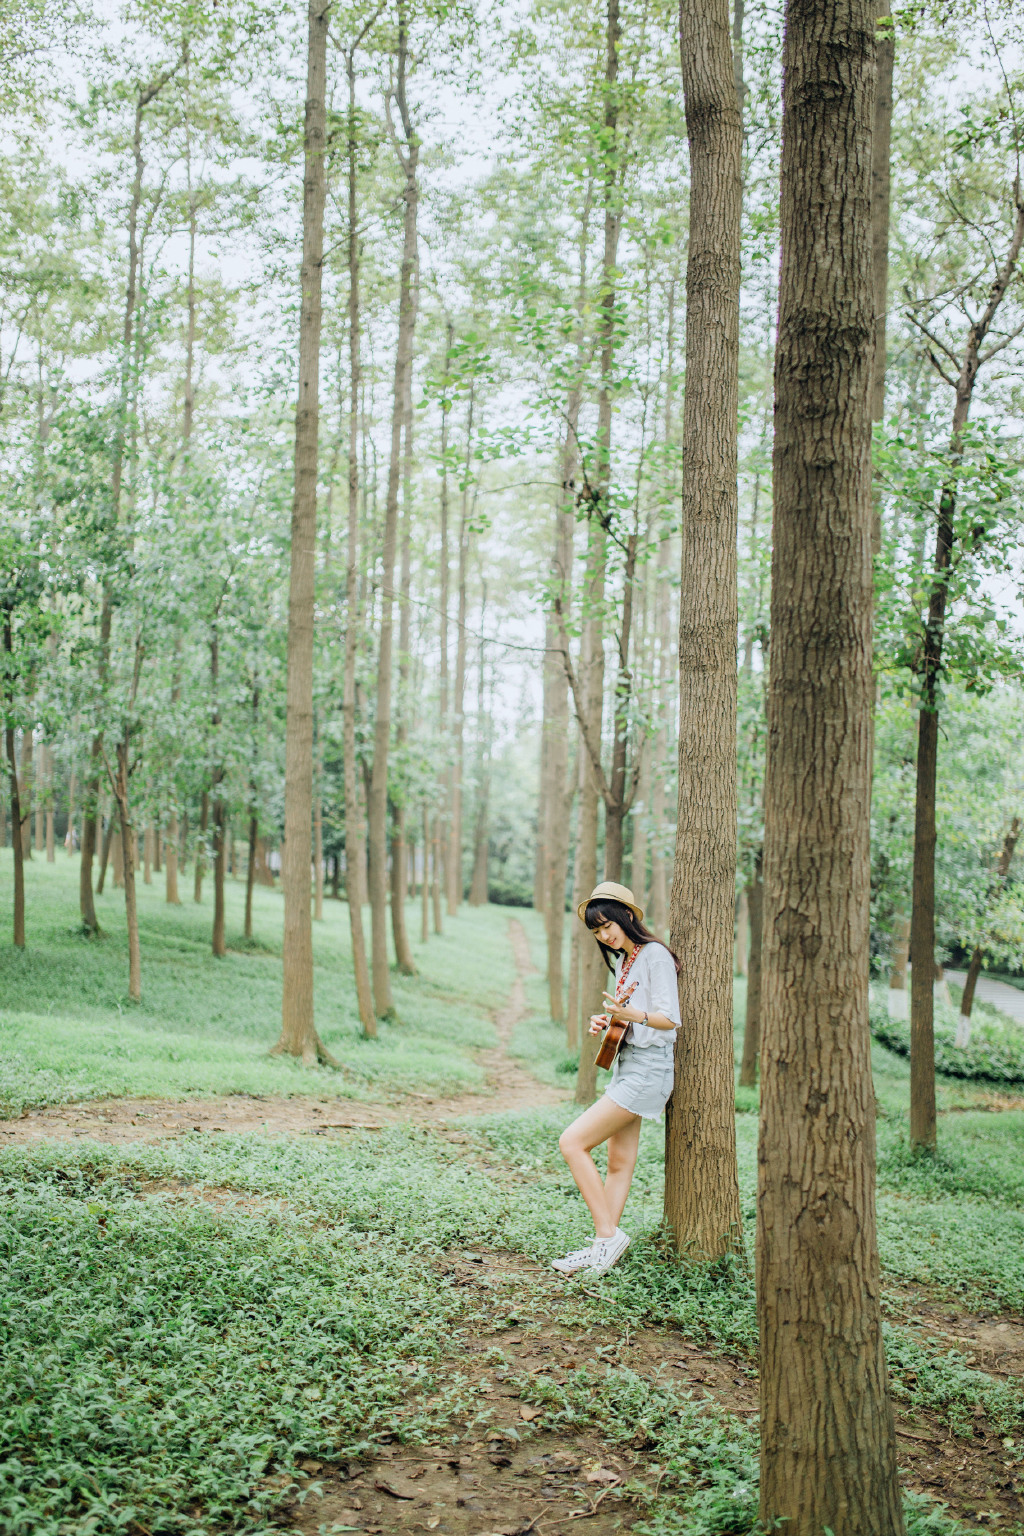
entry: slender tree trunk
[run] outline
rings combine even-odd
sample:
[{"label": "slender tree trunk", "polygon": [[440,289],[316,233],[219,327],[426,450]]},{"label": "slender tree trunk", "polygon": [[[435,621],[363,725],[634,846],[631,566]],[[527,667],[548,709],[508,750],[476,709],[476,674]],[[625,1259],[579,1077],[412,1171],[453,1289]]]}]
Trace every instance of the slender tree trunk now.
[{"label": "slender tree trunk", "polygon": [[402,433],[406,393],[406,380],[411,368],[415,315],[414,279],[417,266],[418,166],[420,142],[409,117],[406,95],[408,32],[404,0],[399,1],[396,97],[406,141],[404,153],[395,143],[404,177],[404,223],[389,469],[384,522],[381,580],[381,614],[377,674],[377,689],[373,760],[369,798],[369,838],[373,992],[377,1015],[388,1018],[394,1015],[387,946],[388,873],[387,863],[388,775],[392,709],[394,582],[397,546]]},{"label": "slender tree trunk", "polygon": [[909,956],[910,920],[904,913],[895,918],[893,933],[892,963],[888,987],[892,990],[906,990],[906,974]]},{"label": "slender tree trunk", "polygon": [[[21,808],[13,717],[14,687],[13,671],[8,673],[8,716],[5,731],[5,739],[9,778],[9,787],[12,833],[13,869],[13,918],[12,941],[17,948],[25,949],[25,922],[24,855],[21,833],[23,817]],[[13,627],[10,609],[4,613],[4,650],[9,659],[13,654]]]},{"label": "slender tree trunk", "polygon": [[[911,970],[910,1139],[915,1148],[933,1150],[937,1140],[934,1053],[934,994],[936,791],[939,730],[940,685],[949,578],[954,552],[956,489],[953,479],[940,490],[932,578],[919,673],[920,685],[912,915],[910,945]],[[1018,179],[1013,192],[1017,215],[1007,254],[989,291],[986,308],[970,327],[957,382],[950,447],[950,462],[955,475],[962,458],[964,432],[969,418],[975,384],[984,360],[980,350],[1002,302],[1017,273],[1024,240],[1024,200]]]},{"label": "slender tree trunk", "polygon": [[54,811],[54,774],[53,753],[47,745],[44,749],[45,758],[46,802],[44,839],[46,860],[49,864],[55,862]]},{"label": "slender tree trunk", "polygon": [[[542,801],[548,805],[545,844],[547,863],[544,878],[543,908],[545,916],[549,1010],[551,1021],[559,1025],[566,1019],[563,968],[565,917],[565,892],[570,836],[570,812],[575,789],[575,765],[570,773],[569,752],[569,701],[564,666],[558,653],[559,627],[550,613],[546,625],[545,686],[545,711],[550,731],[546,781],[542,780]],[[552,585],[564,611],[571,605],[574,521],[572,484],[578,467],[576,433],[582,393],[578,385],[569,392],[567,432],[563,441],[561,466],[562,496],[556,511],[551,574]],[[585,254],[581,255],[580,288],[585,289]],[[582,309],[584,297],[582,292],[578,303]]]},{"label": "slender tree trunk", "polygon": [[147,825],[144,831],[143,838],[143,875],[144,885],[152,884],[153,835],[152,825]]},{"label": "slender tree trunk", "polygon": [[227,954],[225,925],[226,912],[225,905],[225,887],[227,852],[226,806],[218,781],[213,805],[214,911],[212,933],[212,952],[215,957],[223,957]]},{"label": "slender tree trunk", "polygon": [[135,864],[136,860],[135,833],[130,819],[128,763],[129,741],[126,727],[125,736],[117,743],[117,773],[115,785],[115,797],[120,827],[120,843],[122,848],[126,922],[129,948],[129,997],[134,1002],[141,1002],[141,955],[136,893]]},{"label": "slender tree trunk", "polygon": [[285,791],[283,991],[282,1030],[274,1051],[300,1057],[305,1065],[335,1064],[319,1038],[314,1021],[312,930],[310,903],[311,832],[313,761],[313,664],[319,411],[319,367],[324,209],[326,193],[326,65],[328,26],[328,0],[309,0],[308,43],[304,141],[305,164],[299,348],[299,396],[296,413],[295,457],[288,620]]},{"label": "slender tree trunk", "polygon": [[124,889],[124,876],[125,854],[123,843],[123,838],[119,823],[115,825],[112,817],[111,824],[113,829],[111,845],[111,858],[113,873],[113,882],[115,889]]},{"label": "slender tree trunk", "polygon": [[736,906],[735,973],[738,977],[746,977],[748,970],[749,936],[750,921],[748,893],[745,887],[740,893]]},{"label": "slender tree trunk", "polygon": [[[584,581],[584,612],[591,615],[584,621],[581,661],[584,712],[591,741],[601,741],[603,705],[604,662],[601,611],[604,595],[605,571],[605,535],[594,519],[589,528],[590,537]],[[596,1094],[596,1055],[601,1041],[587,1032],[587,1020],[600,1006],[607,972],[600,952],[589,933],[581,933],[579,948],[579,978],[580,1052],[575,1095],[577,1104],[591,1104]],[[597,850],[601,796],[595,768],[583,741],[579,751],[584,762],[577,849],[576,876],[573,909],[590,895],[597,883]]]},{"label": "slender tree trunk", "polygon": [[[449,612],[450,590],[449,505],[448,459],[449,443],[449,407],[448,390],[451,354],[454,344],[454,328],[450,320],[446,324],[446,346],[443,375],[443,394],[440,430],[441,462],[440,515],[439,720],[440,739],[445,752],[449,747]],[[440,936],[443,931],[442,911],[440,897],[442,889],[447,897],[448,889],[444,850],[449,849],[453,785],[453,766],[446,762],[441,774],[442,804],[439,828],[435,817],[435,835],[438,839],[434,860],[434,932]]]},{"label": "slender tree trunk", "polygon": [[227,810],[223,793],[223,783],[226,770],[222,760],[221,721],[219,702],[219,624],[220,602],[218,602],[211,627],[210,644],[210,679],[212,703],[211,738],[213,764],[212,777],[213,844],[214,866],[214,911],[211,942],[213,956],[220,959],[226,955],[225,915],[225,890],[227,841]]},{"label": "slender tree trunk", "polygon": [[678,824],[670,916],[672,944],[683,965],[679,977],[680,1027],[675,1046],[676,1081],[666,1116],[665,1218],[679,1251],[706,1259],[742,1249],[736,1156],[732,980],[736,854],[736,724],[738,355],[742,131],[733,70],[728,0],[680,0],[680,42],[691,174],[686,293],[686,384],[683,431]]},{"label": "slender tree trunk", "polygon": [[107,818],[107,822],[102,841],[99,874],[96,887],[96,894],[103,895],[106,876],[109,863],[112,842],[115,832],[115,819],[112,815]]},{"label": "slender tree trunk", "polygon": [[761,858],[760,853],[756,859],[753,877],[746,888],[750,937],[743,1048],[739,1080],[741,1086],[751,1087],[755,1085],[760,1041],[763,893]]},{"label": "slender tree trunk", "polygon": [[[74,831],[76,807],[77,779],[76,769],[72,767],[69,786],[67,828],[65,836],[65,849],[70,857],[74,852]],[[0,847],[5,845],[4,829],[0,826]]]},{"label": "slender tree trunk", "polygon": [[[474,834],[474,856],[469,901],[470,906],[479,907],[487,904],[489,895],[488,870],[488,846],[489,834],[488,821],[490,776],[488,726],[486,720],[486,667],[485,646],[482,639],[479,650],[477,701],[477,797]],[[481,608],[481,633],[485,633],[486,597],[486,584],[484,584]]]},{"label": "slender tree trunk", "polygon": [[356,749],[356,665],[361,617],[358,588],[358,514],[359,510],[358,415],[361,375],[360,249],[358,238],[358,123],[356,109],[354,58],[356,43],[346,55],[348,94],[348,130],[347,150],[348,200],[349,350],[350,394],[347,481],[346,618],[343,685],[343,761],[345,821],[346,891],[357,1005],[362,1028],[368,1039],[376,1036],[377,1028],[364,935],[362,873],[365,846],[362,811],[358,786],[359,768]]},{"label": "slender tree trunk", "polygon": [[32,813],[34,766],[34,730],[30,727],[23,730],[21,746],[21,767],[22,781],[21,792],[22,814],[21,833],[24,860],[32,860]]},{"label": "slender tree trunk", "polygon": [[432,821],[431,840],[432,864],[432,909],[434,933],[439,936],[443,934],[442,905],[442,879],[443,875],[442,858],[442,830],[439,817],[436,813]]},{"label": "slender tree trunk", "polygon": [[244,919],[244,935],[246,939],[253,939],[253,893],[256,871],[258,848],[258,819],[256,813],[251,813],[249,819],[248,842],[248,858],[246,874],[245,910]]},{"label": "slender tree trunk", "polygon": [[[128,390],[140,255],[138,236],[138,218],[143,192],[144,162],[142,148],[142,132],[145,110],[185,61],[186,52],[184,48],[178,62],[139,91],[136,101],[133,141],[134,174],[128,212],[129,259],[123,323],[121,381],[117,428],[115,432],[111,484],[111,516],[114,526],[119,522],[123,469]],[[83,929],[90,935],[98,935],[100,930],[96,914],[92,883],[92,867],[97,845],[97,822],[103,734],[100,729],[94,737],[91,750],[89,780],[86,784],[79,888],[80,912]],[[106,690],[112,617],[112,596],[108,582],[104,580],[102,592],[98,660],[98,677],[101,700]],[[102,892],[105,859],[97,889]]]},{"label": "slender tree trunk", "polygon": [[425,799],[422,806],[422,877],[420,894],[421,898],[421,943],[428,944],[430,933],[430,881],[429,874],[430,838],[430,826],[428,805]]},{"label": "slender tree trunk", "polygon": [[452,786],[450,808],[450,836],[446,867],[448,883],[447,902],[449,916],[455,916],[463,898],[463,810],[465,685],[467,661],[467,576],[469,545],[469,493],[468,484],[473,438],[475,393],[471,383],[467,416],[466,465],[466,486],[462,492],[459,536],[456,659],[453,700],[452,761]]},{"label": "slender tree trunk", "polygon": [[793,1536],[900,1536],[904,1529],[881,1325],[875,1210],[875,1118],[868,1024],[870,764],[873,709],[870,406],[874,321],[870,223],[871,133],[875,76],[874,0],[790,0],[785,31],[780,300],[776,362],[773,552],[765,852],[761,1123],[759,1155],[757,1288],[761,1346],[761,1520],[770,1528],[779,1519]]},{"label": "slender tree trunk", "polygon": [[206,866],[206,837],[209,827],[210,796],[208,789],[204,788],[201,797],[199,826],[197,830],[194,870],[194,902],[198,905],[202,900],[202,889]]},{"label": "slender tree trunk", "polygon": [[[400,574],[400,596],[396,746],[403,757],[408,735],[410,647],[411,548],[412,526],[412,369],[410,360],[403,383],[403,432],[404,436]],[[393,836],[392,927],[397,969],[404,975],[416,975],[416,967],[408,935],[405,910],[409,881],[409,848],[406,825],[406,787],[400,784],[393,812]],[[416,288],[414,284],[413,326],[415,322]]]},{"label": "slender tree trunk", "polygon": [[162,871],[162,838],[159,826],[153,827],[153,873],[159,875]]},{"label": "slender tree trunk", "polygon": [[178,862],[179,830],[178,817],[176,811],[169,817],[165,846],[165,900],[167,904],[177,905],[181,904],[178,892]]},{"label": "slender tree trunk", "polygon": [[314,799],[313,818],[314,921],[323,922],[324,882],[323,827],[323,812],[321,787],[322,769],[322,754],[318,754],[315,795]]},{"label": "slender tree trunk", "polygon": [[[980,942],[973,951],[964,983],[955,1042],[958,1048],[965,1049],[970,1042],[971,1018],[977,982],[981,972],[985,948]],[[988,896],[989,903],[1006,885],[1013,856],[1021,829],[1021,818],[1014,817],[1005,838],[995,872],[995,877]]]}]

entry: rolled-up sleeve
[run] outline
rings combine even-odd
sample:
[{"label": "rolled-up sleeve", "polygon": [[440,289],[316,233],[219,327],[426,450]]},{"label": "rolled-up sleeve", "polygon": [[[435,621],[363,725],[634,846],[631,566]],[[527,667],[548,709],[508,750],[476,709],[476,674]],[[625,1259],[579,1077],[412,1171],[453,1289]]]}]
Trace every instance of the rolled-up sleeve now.
[{"label": "rolled-up sleeve", "polygon": [[[671,956],[661,944],[648,945],[644,959],[646,967],[642,1002],[632,999],[635,1005],[641,1006],[649,1013],[662,1014],[678,1026],[680,1021],[676,969]],[[656,1044],[665,1044],[673,1038],[673,1032],[654,1028],[640,1023],[633,1023],[631,1031],[632,1043],[641,1048]]]}]

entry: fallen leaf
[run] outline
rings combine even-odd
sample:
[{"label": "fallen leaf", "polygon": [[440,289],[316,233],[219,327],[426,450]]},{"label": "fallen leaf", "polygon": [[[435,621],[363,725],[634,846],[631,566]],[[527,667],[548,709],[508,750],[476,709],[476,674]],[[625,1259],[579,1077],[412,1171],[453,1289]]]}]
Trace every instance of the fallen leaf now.
[{"label": "fallen leaf", "polygon": [[404,1490],[398,1487],[393,1483],[381,1478],[376,1478],[374,1484],[376,1489],[392,1497],[403,1500],[413,1500],[416,1495],[414,1490]]},{"label": "fallen leaf", "polygon": [[543,1409],[539,1407],[523,1406],[519,1410],[521,1418],[525,1421],[530,1422],[541,1416]]},{"label": "fallen leaf", "polygon": [[427,1521],[427,1528],[432,1530],[437,1528],[440,1523],[440,1517],[436,1516]]},{"label": "fallen leaf", "polygon": [[590,1483],[601,1484],[610,1484],[617,1483],[619,1479],[618,1475],[600,1466],[598,1466],[588,1471],[585,1475],[586,1481]]}]

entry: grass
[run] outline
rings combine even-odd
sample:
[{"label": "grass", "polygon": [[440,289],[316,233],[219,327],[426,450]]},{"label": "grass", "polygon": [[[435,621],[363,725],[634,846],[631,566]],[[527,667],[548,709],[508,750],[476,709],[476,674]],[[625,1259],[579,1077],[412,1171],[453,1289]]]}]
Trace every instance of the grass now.
[{"label": "grass", "polygon": [[[451,1363],[474,1330],[507,1322],[509,1300],[460,1287],[435,1262],[448,1251],[488,1245],[545,1260],[585,1236],[588,1222],[555,1145],[572,1107],[467,1118],[462,1144],[408,1126],[334,1139],[185,1135],[154,1144],[43,1143],[0,1150],[0,1338],[0,1528],[17,1536],[281,1530],[274,1516],[302,1456],[340,1459],[392,1435],[408,1439],[467,1436],[486,1408],[468,1403]],[[427,1084],[440,1091],[481,1081],[473,1050],[493,1043],[492,1011],[505,1001],[514,976],[507,921],[520,920],[540,961],[543,927],[532,911],[465,911],[418,955],[419,977],[394,980],[401,1021],[365,1043],[351,1014],[346,908],[331,903],[315,932],[318,1025],[344,1071],[307,1071],[266,1055],[279,1025],[281,897],[258,891],[256,947],[215,962],[208,952],[209,908],[166,909],[157,888],[141,889],[144,1002],[128,1007],[117,897],[103,897],[104,940],[94,944],[75,935],[74,864],[29,868],[29,947],[24,956],[0,950],[0,1085],[8,1109],[104,1094],[270,1092],[381,1098]],[[879,1227],[893,1392],[908,1408],[926,1408],[961,1435],[982,1415],[1008,1437],[1024,1428],[1022,1395],[934,1343],[908,1313],[906,1287],[918,1285],[967,1307],[1024,1311],[1024,1115],[983,1113],[985,1090],[940,1080],[941,1153],[922,1159],[906,1143],[907,1062],[876,1043],[873,1056],[879,1111]],[[756,1536],[757,1466],[754,1432],[669,1384],[612,1368],[573,1372],[563,1386],[522,1383],[545,1410],[537,1427],[597,1423],[610,1442],[632,1438],[641,1422],[664,1477],[639,1529],[653,1536]],[[750,1267],[680,1267],[661,1241],[662,1137],[646,1126],[625,1224],[635,1236],[629,1258],[590,1294],[574,1293],[561,1314],[564,1327],[670,1326],[754,1372],[757,1337]],[[525,979],[529,1013],[512,1045],[542,1080],[566,1083],[564,1037],[547,1021],[542,977]],[[753,1240],[757,1137],[756,1089],[738,1096],[737,1141],[746,1239]],[[949,1536],[956,1528],[931,1503],[908,1501],[911,1536]],[[229,886],[229,934],[239,923],[241,889]],[[524,1285],[521,1307],[542,1304]],[[744,999],[737,988],[737,1040]]]},{"label": "grass", "polygon": [[[121,893],[109,888],[97,904],[104,935],[99,941],[82,937],[77,920],[77,866],[60,854],[54,866],[34,859],[28,867],[27,948],[0,947],[0,1116],[20,1113],[21,1107],[107,1096],[309,1092],[310,1075],[291,1059],[268,1057],[281,1025],[281,893],[257,887],[254,906],[254,947],[241,947],[243,886],[227,883],[228,957],[215,960],[210,952],[211,893],[207,882],[205,906],[166,907],[161,884],[139,886],[143,997],[138,1007],[127,999],[127,954]],[[316,1074],[316,1092],[354,1099],[376,1098],[419,1088],[443,1093],[482,1087],[483,1075],[471,1053],[494,1042],[491,1013],[506,1000],[515,974],[505,908],[464,909],[441,937],[413,947],[421,975],[411,979],[392,974],[400,1023],[381,1024],[378,1041],[364,1040],[354,1005],[347,906],[327,900],[324,923],[314,925],[315,991],[318,1029],[344,1071]],[[0,925],[9,922],[10,850],[0,850]],[[518,914],[536,940],[544,932],[531,911]]]}]

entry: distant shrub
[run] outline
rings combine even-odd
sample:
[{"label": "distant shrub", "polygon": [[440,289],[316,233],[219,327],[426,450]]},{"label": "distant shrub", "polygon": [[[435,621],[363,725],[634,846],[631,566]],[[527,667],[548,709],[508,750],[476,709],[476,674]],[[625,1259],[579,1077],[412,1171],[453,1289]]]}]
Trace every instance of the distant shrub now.
[{"label": "distant shrub", "polygon": [[531,908],[533,903],[533,894],[531,889],[517,884],[508,884],[500,882],[491,882],[488,889],[488,898],[491,903],[510,907]]},{"label": "distant shrub", "polygon": [[[934,1025],[936,1070],[946,1075],[963,1079],[982,1079],[1001,1083],[1024,1084],[1024,1028],[976,1005],[972,1013],[972,1029],[970,1043],[965,1049],[954,1045],[958,1017],[952,1009],[936,1002]],[[890,1018],[884,994],[873,994],[870,1007],[870,1027],[874,1037],[900,1055],[910,1056],[910,1020]]]}]

